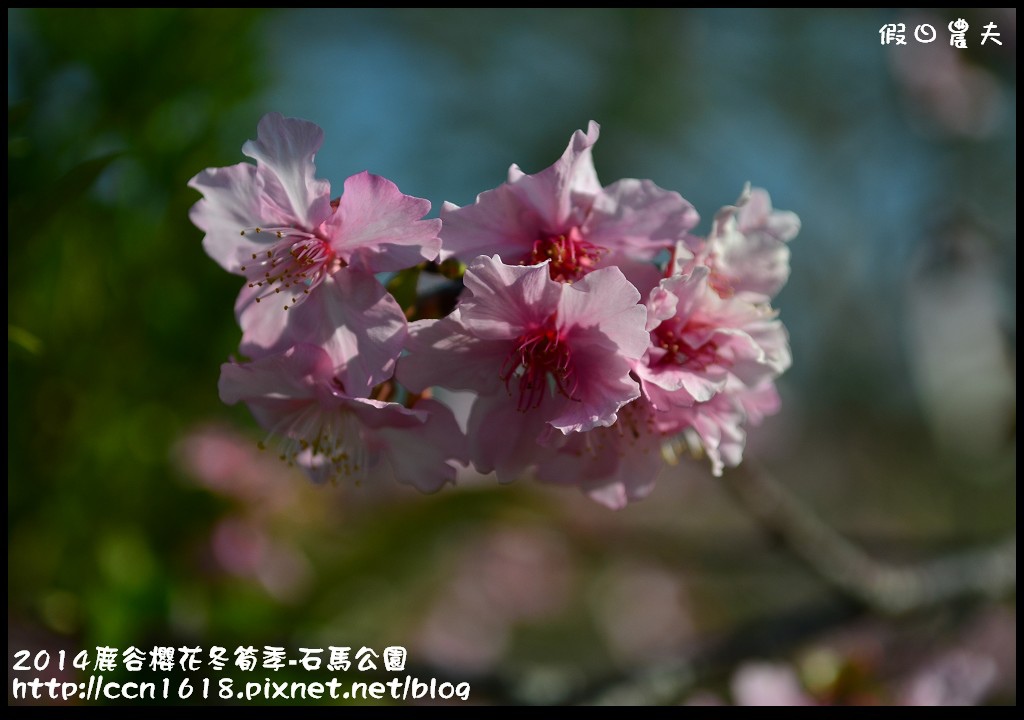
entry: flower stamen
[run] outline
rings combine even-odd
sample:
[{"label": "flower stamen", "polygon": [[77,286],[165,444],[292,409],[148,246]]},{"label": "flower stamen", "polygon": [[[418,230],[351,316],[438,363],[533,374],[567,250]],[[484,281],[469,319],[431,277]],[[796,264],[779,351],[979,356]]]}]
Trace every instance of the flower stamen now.
[{"label": "flower stamen", "polygon": [[553,314],[544,325],[535,328],[520,336],[501,367],[500,375],[511,397],[513,377],[517,379],[518,400],[516,409],[522,412],[539,407],[546,392],[557,392],[570,400],[579,401],[575,395],[579,387],[579,381],[572,363],[571,350],[557,327]]},{"label": "flower stamen", "polygon": [[257,227],[240,230],[242,236],[253,234],[270,236],[272,243],[267,250],[251,253],[251,261],[239,267],[248,280],[250,288],[268,288],[255,299],[257,303],[271,295],[285,293],[290,299],[290,305],[286,299],[285,310],[297,304],[341,264],[330,244],[318,235],[290,227],[279,227],[265,228]]},{"label": "flower stamen", "polygon": [[574,227],[567,232],[555,235],[543,235],[534,242],[529,259],[529,264],[535,264],[550,260],[549,270],[552,280],[570,283],[580,279],[595,268],[601,257],[607,250],[591,243],[583,238],[578,228]]},{"label": "flower stamen", "polygon": [[693,372],[704,372],[710,365],[721,364],[718,345],[713,339],[698,345],[692,343],[692,333],[702,329],[699,324],[683,321],[678,318],[672,318],[661,323],[652,333],[654,344],[666,352],[658,363],[676,365]]},{"label": "flower stamen", "polygon": [[341,410],[326,412],[317,407],[310,407],[297,414],[287,417],[270,431],[264,441],[257,444],[261,450],[273,447],[279,459],[290,467],[299,464],[306,469],[317,483],[329,480],[335,485],[340,478],[351,477],[358,485],[367,472],[368,458],[365,445],[360,439],[358,422],[348,413]]}]

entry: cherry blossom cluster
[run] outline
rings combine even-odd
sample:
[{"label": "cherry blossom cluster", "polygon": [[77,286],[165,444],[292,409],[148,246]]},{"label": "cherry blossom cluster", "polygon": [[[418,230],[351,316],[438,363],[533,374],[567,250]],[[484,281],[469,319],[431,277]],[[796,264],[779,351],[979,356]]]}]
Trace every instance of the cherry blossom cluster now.
[{"label": "cherry blossom cluster", "polygon": [[[599,125],[575,132],[559,161],[535,175],[511,166],[506,183],[480,194],[471,206],[443,205],[440,219],[425,219],[430,202],[403,194],[390,180],[364,172],[346,179],[339,198],[315,172],[314,157],[323,142],[323,130],[310,122],[269,114],[260,121],[256,139],[243,145],[243,153],[256,162],[203,170],[189,184],[204,196],[192,207],[191,220],[205,233],[204,248],[223,268],[246,279],[235,305],[244,360],[223,364],[219,392],[225,403],[244,402],[268,435],[262,444],[318,481],[364,478],[388,467],[397,480],[430,492],[455,481],[459,469],[470,465],[507,483],[530,474],[547,483],[575,485],[606,506],[618,508],[649,493],[662,466],[686,451],[709,458],[714,475],[741,462],[747,427],[780,407],[774,381],[791,363],[787,334],[770,302],[789,277],[789,242],[800,229],[796,214],[774,210],[765,190],[745,188],[736,204],[720,209],[706,238],[691,233],[700,218],[690,202],[648,180],[624,179],[603,187],[591,160]],[[454,310],[425,298],[400,304],[395,288],[419,279],[420,287],[454,287]],[[434,397],[461,397],[466,390],[472,404],[458,421],[451,408]]]}]

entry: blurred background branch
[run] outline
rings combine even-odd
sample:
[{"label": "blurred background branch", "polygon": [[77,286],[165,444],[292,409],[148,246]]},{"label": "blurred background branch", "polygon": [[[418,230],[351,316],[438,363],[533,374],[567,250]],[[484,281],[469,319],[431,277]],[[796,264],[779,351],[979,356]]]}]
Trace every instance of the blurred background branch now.
[{"label": "blurred background branch", "polygon": [[[548,694],[543,682],[527,673],[521,676],[488,675],[475,678],[474,682],[507,704],[608,704],[621,705],[678,703],[699,685],[722,680],[730,668],[746,659],[793,649],[814,636],[875,613],[898,616],[924,612],[963,601],[1003,599],[1015,593],[1016,565],[1016,535],[990,547],[910,564],[894,565],[875,559],[839,533],[753,459],[748,457],[740,468],[727,471],[720,480],[746,514],[775,542],[799,559],[812,572],[840,592],[841,598],[816,602],[765,617],[732,629],[728,634],[695,644],[661,662],[568,685],[558,685],[560,693]],[[444,672],[442,668],[423,668],[428,673]]]},{"label": "blurred background branch", "polygon": [[975,595],[1000,600],[1015,592],[1016,566],[1016,534],[993,547],[961,553],[915,564],[895,566],[874,559],[827,524],[796,496],[749,456],[741,467],[724,474],[722,481],[745,511],[774,539],[780,542],[815,573],[850,598],[877,612],[896,615]]}]

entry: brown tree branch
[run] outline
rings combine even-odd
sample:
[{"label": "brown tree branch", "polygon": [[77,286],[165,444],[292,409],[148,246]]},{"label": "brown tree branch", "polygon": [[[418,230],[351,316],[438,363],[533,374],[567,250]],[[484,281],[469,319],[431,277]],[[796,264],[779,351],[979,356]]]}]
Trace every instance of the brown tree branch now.
[{"label": "brown tree branch", "polygon": [[1016,591],[1016,534],[995,546],[907,566],[894,566],[875,560],[828,525],[807,506],[762,468],[747,460],[741,468],[726,473],[722,480],[744,510],[767,532],[781,541],[816,574],[850,598],[884,614],[895,615],[940,604],[957,598],[971,596],[1002,597]]}]

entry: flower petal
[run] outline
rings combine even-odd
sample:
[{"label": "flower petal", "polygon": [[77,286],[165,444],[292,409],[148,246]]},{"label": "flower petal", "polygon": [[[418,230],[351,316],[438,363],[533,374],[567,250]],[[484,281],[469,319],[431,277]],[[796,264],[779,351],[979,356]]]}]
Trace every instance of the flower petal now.
[{"label": "flower petal", "polygon": [[482,473],[496,472],[499,483],[515,482],[535,460],[538,449],[538,440],[550,430],[540,413],[518,411],[514,402],[502,391],[496,394],[479,396],[474,402],[467,424],[467,434],[470,458],[478,471]]},{"label": "flower petal", "polygon": [[508,264],[515,264],[529,259],[535,241],[545,232],[549,232],[545,223],[533,209],[524,205],[519,197],[505,184],[497,188],[478,194],[474,204],[460,207],[446,201],[441,210],[442,229],[441,234],[444,255],[453,255],[466,262],[480,255],[498,255]]},{"label": "flower petal", "polygon": [[509,169],[509,184],[515,194],[542,218],[549,232],[556,233],[566,231],[573,225],[582,224],[590,207],[592,197],[602,190],[595,171],[592,158],[592,148],[598,139],[600,127],[596,122],[590,120],[586,134],[579,130],[575,132],[561,158],[551,166],[538,173],[530,175],[524,174],[516,164]]},{"label": "flower petal", "polygon": [[[572,399],[557,398],[563,401],[555,412],[545,411],[551,426],[566,434],[574,432],[585,432],[597,427],[606,427],[615,423],[618,409],[640,396],[640,386],[630,376],[630,363],[623,357],[615,353],[615,346],[602,339],[598,341],[584,341],[582,332],[572,337],[572,361],[578,384]],[[598,335],[599,331],[591,329],[590,334]],[[639,327],[643,328],[642,318]]]},{"label": "flower petal", "polygon": [[240,320],[243,330],[242,351],[253,358],[277,352],[299,342],[315,344],[322,348],[331,360],[335,374],[350,396],[367,396],[374,386],[390,378],[407,336],[407,321],[397,302],[373,276],[345,267],[328,278],[302,302],[285,312],[276,305],[265,302],[258,305],[254,303],[243,309]]},{"label": "flower petal", "polygon": [[[653,260],[658,253],[671,248],[699,222],[699,215],[692,205],[675,192],[662,189],[650,180],[622,179],[607,187],[595,198],[591,212],[583,231],[588,240],[596,245],[615,249],[616,253],[639,259]],[[613,255],[607,262],[616,262]]]},{"label": "flower petal", "polygon": [[449,408],[435,400],[427,399],[417,402],[416,411],[426,415],[425,422],[412,430],[381,428],[377,434],[386,447],[383,453],[391,467],[396,479],[403,484],[411,485],[423,492],[430,493],[437,491],[446,484],[454,484],[456,477],[455,461],[463,465],[468,462],[465,438]]},{"label": "flower petal", "polygon": [[572,285],[562,285],[563,292],[558,305],[558,321],[561,328],[586,327],[600,327],[601,332],[611,341],[613,351],[626,358],[636,359],[642,356],[650,342],[650,335],[646,329],[647,311],[645,306],[639,305],[640,293],[623,275],[617,267],[598,269]]},{"label": "flower petal", "polygon": [[387,179],[364,171],[347,179],[336,211],[325,225],[336,253],[350,265],[371,273],[402,270],[425,260],[435,260],[441,247],[441,221],[436,219],[425,220],[421,219],[430,209],[430,201],[403,194],[394,183]]},{"label": "flower petal", "polygon": [[547,262],[529,266],[507,265],[497,257],[480,256],[470,264],[464,276],[465,287],[472,295],[462,301],[462,322],[475,334],[484,339],[512,339],[533,326],[544,323],[556,311],[564,286],[550,279]]},{"label": "flower petal", "polygon": [[307,400],[316,397],[315,384],[330,378],[332,371],[329,357],[319,348],[311,345],[299,345],[283,353],[242,364],[231,362],[223,364],[219,385],[221,400],[228,404],[260,398]]},{"label": "flower petal", "polygon": [[768,193],[761,189],[747,187],[735,206],[726,206],[718,212],[707,246],[711,262],[722,283],[733,293],[752,302],[763,302],[771,299],[787,281],[790,273],[790,252],[786,243],[798,234],[801,222],[795,213],[773,210]]},{"label": "flower petal", "polygon": [[509,343],[502,340],[484,340],[469,332],[462,323],[459,309],[444,319],[418,321],[410,324],[407,347],[411,353],[399,361],[396,376],[400,383],[414,392],[421,392],[432,386],[489,393],[498,392],[501,388],[500,369],[510,351]]},{"label": "flower petal", "polygon": [[642,419],[646,411],[640,408],[641,400],[629,406],[628,417],[624,416],[613,426],[570,436],[562,447],[553,452],[543,452],[537,464],[537,477],[541,482],[563,485],[575,485],[594,500],[612,509],[621,509],[630,502],[642,499],[652,491],[659,473],[664,464],[660,451],[661,437],[644,424]]},{"label": "flower petal", "polygon": [[243,154],[256,160],[263,201],[300,228],[311,232],[331,214],[329,182],[315,178],[314,156],[323,143],[323,130],[313,123],[295,118],[285,118],[277,113],[269,113],[259,121],[257,139],[248,141],[242,147]]},{"label": "flower petal", "polygon": [[263,242],[253,242],[257,239],[270,242],[269,236],[262,237],[254,233],[240,234],[243,230],[257,224],[277,225],[285,220],[261,204],[255,166],[248,163],[242,163],[232,166],[204,170],[191,179],[188,185],[204,195],[190,210],[190,220],[206,234],[203,240],[203,246],[208,255],[231,273],[242,274],[240,268],[252,255],[265,249]]}]

